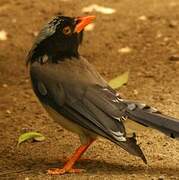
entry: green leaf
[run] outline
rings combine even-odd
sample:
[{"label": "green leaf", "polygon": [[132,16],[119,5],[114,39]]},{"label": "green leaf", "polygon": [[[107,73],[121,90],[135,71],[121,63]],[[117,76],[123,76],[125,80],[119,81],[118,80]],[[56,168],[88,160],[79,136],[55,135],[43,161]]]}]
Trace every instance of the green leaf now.
[{"label": "green leaf", "polygon": [[31,131],[33,132],[27,132],[23,134],[20,135],[18,139],[18,145],[19,145],[24,142],[30,139],[33,139],[37,141],[44,141],[45,139],[45,135],[44,137],[41,133],[35,132]]},{"label": "green leaf", "polygon": [[115,78],[109,81],[109,84],[108,82],[109,86],[110,86],[114,89],[117,89],[123,85],[127,83],[129,76],[129,71],[126,72],[122,74],[123,75],[118,76]]}]

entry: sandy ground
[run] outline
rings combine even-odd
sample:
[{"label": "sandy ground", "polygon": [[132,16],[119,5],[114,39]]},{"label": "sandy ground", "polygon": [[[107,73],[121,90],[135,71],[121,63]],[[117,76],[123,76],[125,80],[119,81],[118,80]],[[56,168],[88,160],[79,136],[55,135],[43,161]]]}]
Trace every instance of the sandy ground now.
[{"label": "sandy ground", "polygon": [[[86,1],[74,0],[64,1],[56,0],[31,0],[27,1],[17,0],[0,0],[0,31],[5,30],[8,34],[6,41],[0,41],[0,157],[0,179],[48,180],[53,179],[146,179],[179,179],[179,142],[169,138],[153,130],[137,133],[139,142],[148,160],[148,166],[144,165],[140,159],[130,155],[119,147],[104,139],[100,139],[93,144],[84,157],[92,159],[85,161],[81,160],[76,166],[86,169],[86,173],[78,174],[70,174],[62,176],[51,176],[46,174],[46,169],[63,164],[65,158],[79,145],[79,141],[78,137],[63,129],[51,119],[47,115],[32,92],[27,69],[25,67],[25,58],[27,53],[31,46],[36,34],[40,29],[42,25],[54,15],[58,13],[75,16],[82,15],[81,9],[89,5],[94,2],[98,4],[116,9],[116,13],[109,15],[94,12],[97,16],[95,29],[90,32],[86,32],[81,52],[97,69],[104,77],[108,80],[125,71],[130,69],[130,79],[127,85],[121,88],[120,92],[123,97],[140,100],[156,107],[166,114],[179,117],[179,61],[171,61],[169,57],[179,54],[179,0],[122,0],[118,1],[114,0],[106,1],[102,0]],[[34,130],[43,133],[46,137],[46,141],[35,143],[29,142],[22,144],[18,149],[16,146],[18,136],[25,131]],[[132,50],[130,53],[122,54],[118,52],[118,49],[129,46]]]}]

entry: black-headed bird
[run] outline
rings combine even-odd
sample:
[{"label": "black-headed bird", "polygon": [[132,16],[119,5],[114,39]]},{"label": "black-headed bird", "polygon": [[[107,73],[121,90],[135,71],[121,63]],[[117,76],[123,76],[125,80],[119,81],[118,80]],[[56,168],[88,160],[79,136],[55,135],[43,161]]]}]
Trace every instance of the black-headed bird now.
[{"label": "black-headed bird", "polygon": [[[179,122],[174,118],[162,115],[155,109],[146,105],[127,100],[122,99],[108,84],[88,61],[84,57],[80,56],[78,49],[82,41],[84,27],[90,23],[95,19],[95,16],[74,17],[58,16],[50,21],[40,32],[31,49],[28,55],[26,63],[30,66],[30,75],[34,92],[43,106],[52,118],[56,121],[63,127],[68,130],[78,134],[81,142],[81,145],[69,159],[62,168],[49,169],[47,174],[59,174],[80,172],[80,169],[76,169],[73,167],[75,163],[87,149],[97,138],[98,136],[103,137],[113,142],[131,154],[140,157],[146,163],[147,163],[146,159],[141,149],[137,143],[135,133],[139,127],[152,127],[166,134],[173,138],[179,138]],[[128,129],[136,129],[132,133],[128,133]]]}]

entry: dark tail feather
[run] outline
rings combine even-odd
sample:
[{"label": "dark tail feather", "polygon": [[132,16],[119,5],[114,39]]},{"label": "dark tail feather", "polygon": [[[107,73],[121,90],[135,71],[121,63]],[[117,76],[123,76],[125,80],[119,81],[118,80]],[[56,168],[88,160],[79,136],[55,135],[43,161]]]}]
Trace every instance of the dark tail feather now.
[{"label": "dark tail feather", "polygon": [[141,158],[146,165],[147,163],[147,161],[143,152],[140,147],[137,143],[136,137],[135,133],[133,133],[133,137],[126,137],[126,141],[124,142],[114,141],[113,139],[114,144],[115,143],[131,154],[135,156],[137,156]]},{"label": "dark tail feather", "polygon": [[171,138],[175,138],[179,140],[179,120],[168,116],[163,115],[148,106],[146,106],[140,107],[139,104],[136,104],[132,103],[127,105],[129,105],[129,108],[127,109],[126,116],[130,119],[140,124],[156,129],[161,132],[171,137]]}]

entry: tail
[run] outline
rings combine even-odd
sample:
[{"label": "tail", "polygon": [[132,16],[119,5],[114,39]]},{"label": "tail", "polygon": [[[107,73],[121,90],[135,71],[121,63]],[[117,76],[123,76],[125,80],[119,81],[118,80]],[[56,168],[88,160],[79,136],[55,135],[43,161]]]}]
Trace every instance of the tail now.
[{"label": "tail", "polygon": [[[134,102],[126,101],[124,99],[124,102],[126,102],[128,106],[126,113],[127,118],[131,119],[136,124],[141,127],[150,127],[155,129],[163,133],[172,138],[175,138],[179,140],[179,119],[175,119],[175,118],[164,115],[163,116],[160,112],[153,108],[144,104],[142,104]],[[130,124],[129,122],[128,124]]]},{"label": "tail", "polygon": [[140,147],[137,143],[136,136],[134,132],[132,137],[127,137],[125,142],[114,142],[117,144],[127,151],[128,152],[135,156],[137,156],[141,158],[146,165],[147,163],[147,159],[146,159],[144,154]]}]

